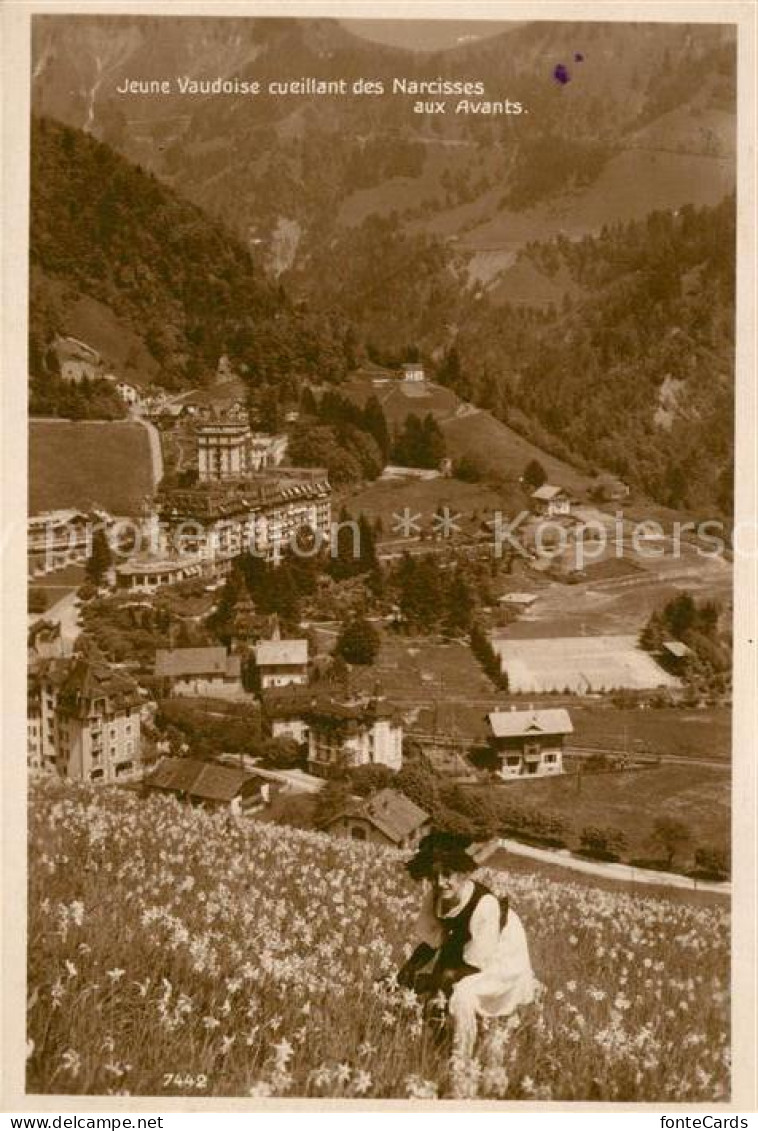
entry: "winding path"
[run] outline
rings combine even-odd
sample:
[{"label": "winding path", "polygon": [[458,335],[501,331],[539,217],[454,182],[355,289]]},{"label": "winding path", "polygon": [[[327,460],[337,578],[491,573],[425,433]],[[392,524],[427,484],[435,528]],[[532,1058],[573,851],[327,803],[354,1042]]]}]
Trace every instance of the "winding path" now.
[{"label": "winding path", "polygon": [[160,432],[154,424],[138,413],[134,412],[131,419],[140,424],[147,430],[150,448],[153,479],[153,488],[155,489],[164,477],[164,465]]}]

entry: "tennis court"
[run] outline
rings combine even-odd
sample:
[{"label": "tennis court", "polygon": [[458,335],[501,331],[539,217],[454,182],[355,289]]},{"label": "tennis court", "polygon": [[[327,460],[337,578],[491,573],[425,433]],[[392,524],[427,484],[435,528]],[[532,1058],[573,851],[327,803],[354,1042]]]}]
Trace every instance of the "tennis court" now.
[{"label": "tennis court", "polygon": [[650,689],[660,687],[679,687],[679,680],[664,671],[649,654],[640,649],[635,635],[614,635],[610,636],[587,636],[516,640],[494,637],[492,643],[500,658],[502,669],[508,674],[510,691],[533,693],[564,692],[583,694],[620,689]]}]

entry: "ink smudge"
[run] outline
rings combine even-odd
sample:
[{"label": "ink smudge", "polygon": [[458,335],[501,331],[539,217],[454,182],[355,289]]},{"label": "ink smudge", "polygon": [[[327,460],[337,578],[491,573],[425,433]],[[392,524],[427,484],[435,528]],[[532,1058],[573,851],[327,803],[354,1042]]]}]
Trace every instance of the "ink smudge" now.
[{"label": "ink smudge", "polygon": [[569,71],[566,65],[562,63],[558,63],[553,70],[553,76],[555,80],[562,85],[567,84],[571,78]]},{"label": "ink smudge", "polygon": [[579,63],[584,62],[584,56],[581,52],[574,53],[574,62]]}]

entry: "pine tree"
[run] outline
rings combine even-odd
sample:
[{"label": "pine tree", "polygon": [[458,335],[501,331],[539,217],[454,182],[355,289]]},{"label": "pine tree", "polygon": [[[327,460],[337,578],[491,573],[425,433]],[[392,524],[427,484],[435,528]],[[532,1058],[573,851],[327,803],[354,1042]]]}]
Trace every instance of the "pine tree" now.
[{"label": "pine tree", "polygon": [[378,632],[369,621],[362,617],[356,617],[343,625],[337,640],[335,650],[336,654],[348,663],[359,665],[369,665],[374,662],[380,646],[380,638]]},{"label": "pine tree", "polygon": [[386,463],[391,444],[389,430],[385,414],[377,398],[372,395],[367,401],[363,413],[362,427],[374,438],[379,447]]},{"label": "pine tree", "polygon": [[94,531],[92,542],[92,552],[86,563],[85,573],[87,578],[95,585],[100,585],[112,562],[112,555],[106,534],[101,528]]}]

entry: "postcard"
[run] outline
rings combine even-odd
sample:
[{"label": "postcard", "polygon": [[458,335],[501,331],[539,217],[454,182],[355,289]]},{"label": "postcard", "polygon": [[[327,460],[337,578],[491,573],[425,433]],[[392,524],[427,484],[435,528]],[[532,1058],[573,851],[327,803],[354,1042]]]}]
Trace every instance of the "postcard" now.
[{"label": "postcard", "polygon": [[5,900],[8,965],[3,1069],[9,1110],[158,1112],[410,1108],[739,1112],[755,1103],[755,361],[754,10],[739,4],[405,6],[368,15],[363,5],[23,4],[6,6],[4,177],[8,193],[4,496]]}]

